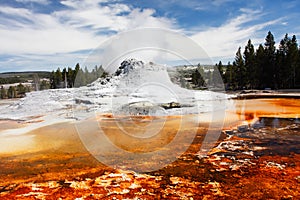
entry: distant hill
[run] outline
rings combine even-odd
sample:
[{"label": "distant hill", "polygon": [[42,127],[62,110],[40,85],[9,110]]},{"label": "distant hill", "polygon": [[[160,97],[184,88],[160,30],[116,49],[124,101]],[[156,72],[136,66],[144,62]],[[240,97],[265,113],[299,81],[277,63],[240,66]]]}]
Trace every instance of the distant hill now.
[{"label": "distant hill", "polygon": [[49,79],[50,77],[50,72],[46,71],[26,71],[24,72],[8,72],[0,73],[0,84],[10,84],[17,83],[26,82],[29,80],[45,79],[43,78]]},{"label": "distant hill", "polygon": [[0,73],[0,78],[15,77],[15,76],[26,77],[32,77],[32,75],[37,75],[41,78],[49,78],[51,72],[47,71],[26,71],[22,72],[6,72]]}]

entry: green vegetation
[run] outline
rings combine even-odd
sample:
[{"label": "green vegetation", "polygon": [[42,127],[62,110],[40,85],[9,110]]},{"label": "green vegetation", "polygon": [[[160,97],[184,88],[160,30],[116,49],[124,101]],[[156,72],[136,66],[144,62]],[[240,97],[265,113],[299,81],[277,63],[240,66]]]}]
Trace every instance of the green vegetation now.
[{"label": "green vegetation", "polygon": [[196,67],[191,65],[192,66],[178,66],[174,69],[176,69],[176,74],[169,70],[169,74],[172,82],[179,85],[184,88],[191,89],[201,89],[199,90],[207,89],[208,86],[213,87],[216,89],[223,85],[223,82],[221,77],[220,76],[219,71],[223,71],[223,67],[224,67],[221,62],[220,63],[214,66],[207,66],[209,65],[201,66],[199,63]]},{"label": "green vegetation", "polygon": [[204,67],[198,65],[197,69],[188,76],[192,78],[191,82],[195,85],[195,88],[205,87],[205,85],[216,86],[223,84],[218,82],[221,79],[217,77],[218,71],[219,71],[226,90],[257,89],[263,89],[267,88],[276,89],[291,89],[300,88],[300,50],[297,43],[296,36],[289,37],[287,33],[281,41],[278,48],[276,50],[274,37],[271,32],[268,32],[264,44],[260,44],[256,50],[250,38],[248,41],[243,52],[241,47],[239,47],[236,53],[235,59],[231,65],[230,61],[227,65],[223,65],[221,61],[213,67],[217,70],[209,70],[203,71]]},{"label": "green vegetation", "polygon": [[33,72],[10,72],[0,73],[0,85],[6,84],[23,83],[28,81],[29,80],[34,80],[38,78],[41,79],[49,79],[50,75],[50,72],[42,71],[35,71]]},{"label": "green vegetation", "polygon": [[109,74],[100,66],[101,67],[95,66],[94,68],[91,72],[89,71],[88,70],[86,66],[84,70],[83,71],[80,67],[79,63],[77,63],[74,70],[73,69],[69,67],[68,69],[64,68],[63,68],[62,72],[60,68],[59,67],[56,71],[52,71],[50,75],[50,87],[51,89],[62,88],[69,87],[67,88],[78,87],[83,86],[91,83],[97,79],[103,77],[105,77]]},{"label": "green vegetation", "polygon": [[29,92],[35,90],[41,90],[63,88],[67,87],[69,88],[83,86],[93,82],[97,79],[101,77],[105,77],[109,74],[100,66],[100,67],[95,66],[95,67],[90,73],[86,67],[84,70],[81,69],[79,64],[77,63],[74,70],[70,67],[61,69],[59,67],[56,71],[48,72],[9,72],[0,74],[0,99],[15,98],[24,97],[26,92]]},{"label": "green vegetation", "polygon": [[227,69],[223,75],[224,82],[227,89],[235,90],[236,89],[262,89],[266,88],[279,89],[287,89],[300,88],[300,52],[295,35],[290,38],[287,33],[281,41],[278,48],[276,50],[274,36],[269,31],[266,37],[264,45],[260,44],[256,51],[250,39],[249,39],[242,55],[240,46],[237,52],[235,59],[232,65],[230,63],[223,68]]},{"label": "green vegetation", "polygon": [[8,90],[7,88],[6,90],[2,85],[0,88],[0,99],[15,98],[24,97],[26,92],[30,92],[31,90],[31,88],[27,86],[24,86],[24,85],[20,83],[16,86],[9,86]]},{"label": "green vegetation", "polygon": [[50,84],[45,80],[49,80],[50,74],[50,72],[40,71],[36,71],[34,72],[11,72],[1,73],[0,76],[0,99],[13,98],[17,98],[24,97],[26,92],[29,92],[33,90],[37,90],[50,89]]}]

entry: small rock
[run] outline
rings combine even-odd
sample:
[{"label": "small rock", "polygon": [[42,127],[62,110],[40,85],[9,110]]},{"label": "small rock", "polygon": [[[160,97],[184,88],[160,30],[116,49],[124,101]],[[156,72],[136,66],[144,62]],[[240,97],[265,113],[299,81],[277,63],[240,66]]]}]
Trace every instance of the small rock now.
[{"label": "small rock", "polygon": [[293,196],[292,195],[288,195],[281,198],[283,200],[292,200],[293,198]]},{"label": "small rock", "polygon": [[244,132],[248,131],[249,128],[248,125],[241,125],[237,127],[238,131],[240,132]]},{"label": "small rock", "polygon": [[229,135],[233,135],[234,131],[233,133],[233,130],[225,130],[225,134]]},{"label": "small rock", "polygon": [[180,103],[176,102],[169,102],[171,103],[167,103],[161,104],[161,107],[165,109],[180,108],[181,107]]}]

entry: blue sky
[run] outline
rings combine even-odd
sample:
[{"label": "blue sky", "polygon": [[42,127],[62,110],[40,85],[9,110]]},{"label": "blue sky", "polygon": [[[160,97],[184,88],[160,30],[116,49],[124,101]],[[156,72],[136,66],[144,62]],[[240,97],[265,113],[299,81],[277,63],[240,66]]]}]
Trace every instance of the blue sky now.
[{"label": "blue sky", "polygon": [[173,30],[186,35],[203,48],[214,62],[221,60],[224,64],[233,60],[235,53],[239,46],[244,47],[248,39],[252,39],[255,46],[263,42],[266,35],[269,30],[274,34],[277,44],[283,37],[285,33],[294,34],[300,39],[299,9],[300,1],[296,0],[257,0],[247,1],[225,0],[144,0],[24,0],[0,0],[0,72],[11,71],[38,70],[51,70],[60,67],[74,67],[77,62],[83,63],[93,49],[97,48],[100,44],[118,33],[144,27],[153,27]]}]

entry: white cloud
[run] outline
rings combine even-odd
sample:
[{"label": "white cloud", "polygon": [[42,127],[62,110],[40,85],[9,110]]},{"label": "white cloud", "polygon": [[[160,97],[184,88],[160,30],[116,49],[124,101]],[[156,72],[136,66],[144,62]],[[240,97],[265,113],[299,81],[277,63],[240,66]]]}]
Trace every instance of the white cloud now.
[{"label": "white cloud", "polygon": [[[94,44],[95,40],[103,40],[104,36],[96,36],[92,33],[85,31],[81,31],[71,27],[66,26],[60,23],[56,18],[49,15],[33,13],[30,10],[14,8],[9,8],[8,11],[13,15],[16,20],[10,19],[12,23],[8,25],[0,30],[0,42],[2,45],[0,48],[0,54],[11,54],[34,53],[39,54],[68,52],[87,48],[91,48]],[[28,22],[24,24],[23,20],[28,20]]]},{"label": "white cloud", "polygon": [[[1,68],[7,68],[12,66],[19,67],[26,65],[27,67],[39,66],[44,68],[72,63],[81,62],[82,58],[85,54],[83,53],[78,57],[70,52],[96,48],[104,41],[108,39],[111,33],[116,33],[136,28],[145,27],[151,27],[170,28],[174,27],[174,20],[161,17],[154,17],[155,10],[149,9],[134,9],[124,4],[118,2],[113,4],[110,3],[100,4],[109,1],[103,0],[87,0],[83,1],[75,0],[64,0],[60,2],[67,7],[62,10],[53,12],[49,14],[37,13],[30,9],[0,6],[0,55],[11,55],[13,59],[5,61],[1,60],[0,71],[6,70]],[[37,2],[37,0],[18,0],[21,2]],[[39,3],[45,3],[48,2],[44,0]],[[62,61],[59,65],[57,61]],[[37,59],[39,57],[43,59]]]},{"label": "white cloud", "polygon": [[[30,9],[0,6],[0,55],[13,55],[14,59],[0,62],[0,67],[19,66],[23,63],[28,66],[54,66],[80,62],[85,54],[83,53],[75,55],[71,52],[96,48],[112,34],[143,27],[153,27],[171,29],[176,29],[180,32],[187,32],[191,30],[182,30],[178,29],[176,20],[164,17],[159,17],[155,16],[155,10],[135,8],[121,3],[117,0],[113,2],[106,0],[62,0],[61,2],[65,7],[63,10],[55,11],[49,14],[37,13]],[[263,14],[262,10],[241,9],[242,14],[230,20],[218,27],[208,27],[204,29],[194,31],[190,36],[195,41],[204,49],[213,60],[218,59],[230,59],[234,56],[238,46],[244,46],[250,37],[254,43],[264,41],[257,33],[270,25],[280,22],[281,19],[264,22],[257,22],[262,18]],[[34,2],[38,0],[18,0],[24,2]],[[159,36],[149,36],[154,40],[161,37]],[[214,1],[214,3],[219,5],[221,1]],[[42,0],[45,3],[49,1]]]},{"label": "white cloud", "polygon": [[216,6],[220,6],[226,3],[230,2],[234,2],[237,0],[213,0],[212,3],[212,4]]},{"label": "white cloud", "polygon": [[183,8],[187,8],[192,10],[203,11],[211,10],[213,9],[217,9],[225,4],[226,4],[230,2],[234,2],[237,0],[171,0],[165,1],[157,0],[153,2],[159,4],[160,7],[166,9],[170,9],[172,5],[173,6],[178,6]]},{"label": "white cloud", "polygon": [[247,23],[253,22],[258,19],[262,17],[262,12],[253,10],[241,9],[244,13],[230,20],[218,27],[211,27],[201,31],[192,34],[191,38],[197,42],[207,53],[216,63],[220,59],[227,59],[232,60],[239,46],[243,48],[246,44],[248,39],[251,39],[253,44],[263,41],[263,38],[259,37],[259,32],[266,27],[277,23],[283,19],[280,19],[257,23],[253,25],[247,25]]},{"label": "white cloud", "polygon": [[16,2],[25,3],[35,3],[39,4],[46,5],[50,3],[49,0],[16,0]]},{"label": "white cloud", "polygon": [[55,12],[49,15],[40,13],[36,13],[28,9],[23,8],[1,7],[0,12],[10,16],[1,18],[0,41],[1,45],[0,50],[0,54],[14,54],[31,53],[40,54],[63,53],[85,49],[91,49],[96,47],[109,37],[106,34],[99,35],[99,31],[114,31],[118,32],[140,27],[163,27],[168,28],[172,26],[173,22],[165,18],[161,18],[153,17],[154,11],[149,9],[142,10],[129,8],[126,4],[118,4],[102,6],[97,3],[104,1],[86,1],[66,0],[61,2],[70,8]]},{"label": "white cloud", "polygon": [[152,9],[143,9],[143,10],[136,8],[134,9],[124,4],[117,3],[104,6],[99,6],[99,3],[103,2],[103,0],[93,1],[84,1],[83,5],[82,1],[70,0],[66,0],[61,3],[73,9],[71,10],[66,10],[53,13],[60,19],[64,21],[69,25],[77,28],[87,26],[91,27],[93,29],[98,29],[102,28],[119,32],[129,30],[133,28],[144,27],[154,27],[171,28],[174,24],[173,20],[162,17],[152,17],[156,12]]},{"label": "white cloud", "polygon": [[17,16],[26,18],[30,18],[29,17],[31,13],[28,9],[22,8],[16,8],[5,6],[1,6],[0,9],[0,13],[1,13],[12,16]]}]

